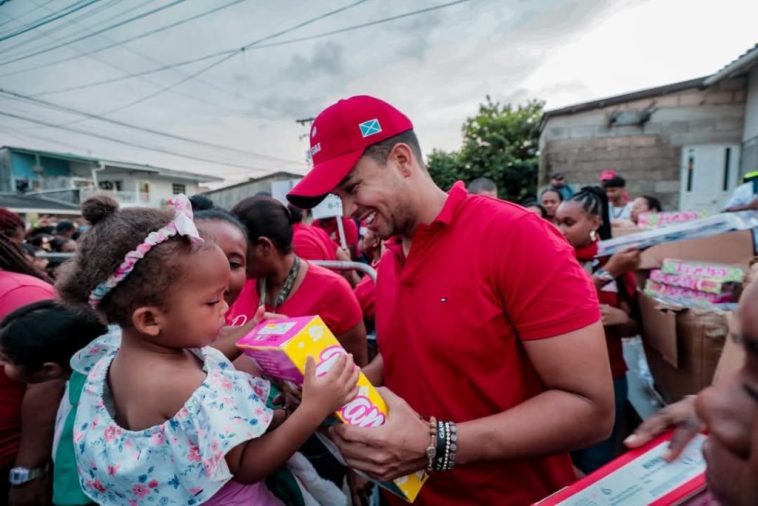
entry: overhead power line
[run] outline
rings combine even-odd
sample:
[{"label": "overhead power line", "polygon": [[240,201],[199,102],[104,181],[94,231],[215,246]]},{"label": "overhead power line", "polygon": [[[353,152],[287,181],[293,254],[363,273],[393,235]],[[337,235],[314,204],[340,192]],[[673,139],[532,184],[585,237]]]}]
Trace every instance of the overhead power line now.
[{"label": "overhead power line", "polygon": [[[187,98],[204,105],[236,114],[239,114],[239,108],[233,108],[223,105],[211,102],[208,97],[200,97],[185,91],[173,90],[172,93]],[[109,59],[103,58],[96,55],[90,55],[89,58],[93,59],[117,71],[122,75],[126,73],[121,66],[116,64]],[[123,49],[149,61],[154,64],[161,64],[163,63],[151,57],[133,49],[125,46]],[[193,17],[205,15],[231,6],[246,0],[236,0],[227,3]],[[231,95],[237,97],[240,95],[213,83],[200,82]],[[156,87],[164,85],[145,76],[142,80]],[[60,42],[62,39],[54,37],[43,30],[41,33],[55,42]],[[110,42],[115,42],[106,34],[102,34],[98,36]],[[86,52],[76,46],[71,46],[71,49],[80,53]],[[76,20],[66,20],[75,25],[82,25],[77,18]],[[120,13],[108,19],[114,19],[121,16],[124,13]],[[86,31],[91,31],[87,26],[81,26]],[[186,75],[182,70],[176,70],[181,74]],[[147,0],[148,4],[154,0]],[[34,94],[31,96],[39,96],[39,94]],[[138,8],[135,5],[132,10]],[[142,7],[143,3],[138,6]]]},{"label": "overhead power line", "polygon": [[248,165],[244,165],[228,162],[223,162],[216,159],[211,159],[190,155],[184,153],[156,147],[147,146],[132,142],[122,139],[80,129],[60,126],[41,120],[3,111],[0,111],[0,116],[3,116],[28,122],[38,124],[100,139],[128,146],[178,157],[191,160],[219,165],[244,169],[247,171],[265,172],[269,170]]},{"label": "overhead power line", "polygon": [[[13,63],[46,53],[64,46],[87,39],[105,32],[144,18],[172,7],[187,0],[175,0],[170,3],[140,14],[90,33],[50,48],[46,48],[0,62],[0,65],[5,65]],[[93,2],[98,0],[89,0]]]},{"label": "overhead power line", "polygon": [[78,5],[75,4],[71,7],[64,9],[55,15],[48,16],[36,22],[26,26],[8,34],[0,36],[0,42],[10,39],[28,32],[37,28],[58,20],[73,13],[83,9],[101,0],[88,0]]},{"label": "overhead power line", "polygon": [[85,57],[119,46],[123,46],[131,42],[156,34],[209,15],[246,0],[236,0],[234,1],[197,14],[140,34],[118,41],[114,41],[110,44],[75,55],[57,60],[53,62],[33,66],[11,72],[0,74],[0,78],[25,73],[44,68],[46,69],[66,62]]},{"label": "overhead power line", "polygon": [[[45,91],[34,96],[39,96],[62,92],[86,89],[162,72],[172,69],[212,59],[218,57],[253,50],[296,43],[315,39],[377,25],[402,19],[449,7],[471,1],[469,0],[456,0],[422,9],[365,23],[350,26],[297,39],[290,39],[278,42],[225,50],[197,57],[118,77],[100,80],[80,85]],[[10,74],[0,74],[1,78]]]},{"label": "overhead power line", "polygon": [[4,26],[9,23],[16,21],[23,17],[27,16],[40,9],[48,4],[52,3],[55,0],[47,0],[44,4],[38,5],[27,11],[22,13],[16,18],[10,17],[6,20],[0,23],[0,27]]},{"label": "overhead power line", "polygon": [[[73,18],[66,18],[63,22],[48,28],[38,30],[35,35],[41,34],[49,37],[53,34],[68,29],[71,24],[75,24],[106,11],[111,9],[122,0],[107,0]],[[2,53],[5,58],[9,58],[21,53],[22,51],[37,50],[43,47],[49,46],[50,42],[44,42],[30,48],[23,47],[31,44],[39,42],[39,37],[26,37],[12,45],[4,47]],[[131,14],[138,6],[132,6],[128,11],[119,13],[104,19],[99,19],[97,24],[101,25],[106,22],[119,17],[126,13]],[[48,8],[44,8],[50,13],[55,12]],[[24,48],[21,50],[14,53],[18,48]],[[55,39],[56,43],[63,39]]]},{"label": "overhead power line", "polygon": [[241,154],[285,163],[302,165],[302,162],[298,161],[285,159],[261,153],[240,149],[229,146],[178,135],[125,122],[82,111],[69,107],[4,89],[0,88],[0,94],[29,102],[60,111],[81,116],[119,126],[163,137],[186,142],[206,147],[220,149]]},{"label": "overhead power line", "polygon": [[[235,52],[224,56],[216,61],[186,76],[180,80],[149,94],[115,108],[99,114],[111,114],[128,108],[151,99],[184,83],[200,75],[230,59],[237,54]],[[239,51],[243,51],[260,43],[272,39],[299,29],[303,27],[347,10],[363,3],[368,0],[359,0],[353,3],[314,17],[288,28],[258,39],[242,47]],[[74,124],[85,120],[77,120],[66,124]]]}]

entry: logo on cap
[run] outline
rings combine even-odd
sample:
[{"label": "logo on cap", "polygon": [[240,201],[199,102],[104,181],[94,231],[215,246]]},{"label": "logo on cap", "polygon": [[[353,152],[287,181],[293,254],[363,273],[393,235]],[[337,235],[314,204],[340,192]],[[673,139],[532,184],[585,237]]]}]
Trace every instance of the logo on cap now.
[{"label": "logo on cap", "polygon": [[314,125],[311,131],[311,138],[315,138],[315,137],[317,133],[317,129]]},{"label": "logo on cap", "polygon": [[378,119],[372,119],[359,124],[360,131],[363,138],[380,133],[382,129]]},{"label": "logo on cap", "polygon": [[320,143],[318,143],[311,147],[310,152],[311,157],[313,157],[313,156],[321,151],[321,147]]}]

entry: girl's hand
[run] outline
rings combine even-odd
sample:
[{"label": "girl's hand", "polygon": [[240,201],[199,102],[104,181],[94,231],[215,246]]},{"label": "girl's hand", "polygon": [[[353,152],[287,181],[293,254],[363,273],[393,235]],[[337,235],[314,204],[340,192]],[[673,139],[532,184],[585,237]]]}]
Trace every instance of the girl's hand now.
[{"label": "girl's hand", "polygon": [[606,326],[623,325],[629,322],[629,316],[622,310],[602,303],[600,307],[601,311],[601,316],[603,325]]},{"label": "girl's hand", "polygon": [[326,417],[354,398],[358,392],[357,381],[361,370],[355,365],[352,356],[346,354],[338,357],[329,371],[317,377],[316,365],[313,357],[308,357],[305,368],[305,376],[303,387],[301,408],[306,408]]},{"label": "girl's hand", "polygon": [[613,254],[604,267],[614,278],[621,276],[628,272],[636,270],[640,262],[640,251],[636,249],[628,249],[630,250],[621,251]]}]

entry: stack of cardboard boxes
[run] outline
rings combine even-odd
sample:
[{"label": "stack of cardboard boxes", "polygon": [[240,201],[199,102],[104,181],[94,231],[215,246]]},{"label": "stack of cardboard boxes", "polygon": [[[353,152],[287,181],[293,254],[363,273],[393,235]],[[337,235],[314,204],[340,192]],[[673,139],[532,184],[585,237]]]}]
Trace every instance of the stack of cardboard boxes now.
[{"label": "stack of cardboard boxes", "polygon": [[[677,259],[685,261],[726,264],[747,268],[748,263],[755,254],[755,243],[752,230],[745,230],[696,239],[660,244],[643,251],[638,276],[643,342],[646,356],[656,387],[667,402],[674,402],[689,394],[694,394],[711,384],[718,364],[729,338],[729,327],[730,313],[714,307],[668,303],[642,290],[652,270],[661,268],[665,259]],[[729,345],[730,356],[733,348]]]}]

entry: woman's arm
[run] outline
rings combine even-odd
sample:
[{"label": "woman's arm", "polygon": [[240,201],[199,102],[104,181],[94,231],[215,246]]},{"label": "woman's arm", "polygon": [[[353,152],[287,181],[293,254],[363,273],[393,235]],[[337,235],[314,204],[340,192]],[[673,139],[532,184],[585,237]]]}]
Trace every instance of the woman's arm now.
[{"label": "woman's arm", "polygon": [[336,337],[339,342],[348,353],[353,355],[355,363],[360,367],[368,365],[368,355],[366,331],[364,322],[361,320],[356,326],[344,333]]}]

